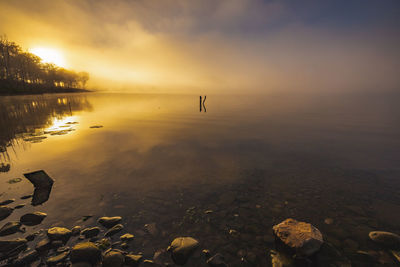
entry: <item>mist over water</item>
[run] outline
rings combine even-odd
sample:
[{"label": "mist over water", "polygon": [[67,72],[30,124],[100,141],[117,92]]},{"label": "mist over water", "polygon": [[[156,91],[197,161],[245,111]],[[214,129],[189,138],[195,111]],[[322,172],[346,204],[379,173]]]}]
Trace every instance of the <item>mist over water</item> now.
[{"label": "mist over water", "polygon": [[[1,199],[16,198],[32,192],[32,185],[26,180],[13,184],[6,184],[9,180],[39,169],[45,170],[55,181],[49,200],[39,210],[49,214],[41,227],[56,225],[74,226],[83,216],[94,215],[82,225],[92,225],[96,217],[118,215],[126,219],[127,232],[138,233],[137,245],[145,256],[152,257],[154,248],[165,248],[175,236],[187,235],[196,237],[211,250],[223,252],[229,262],[239,262],[237,251],[244,249],[255,253],[260,266],[267,264],[264,247],[273,248],[273,243],[264,242],[271,237],[271,226],[289,217],[310,222],[323,232],[326,239],[350,258],[354,251],[346,246],[352,239],[360,250],[376,249],[375,245],[367,240],[369,231],[380,229],[396,232],[400,231],[399,196],[400,120],[400,110],[393,95],[361,94],[311,95],[275,94],[267,96],[241,96],[208,95],[205,102],[206,112],[199,110],[199,96],[90,93],[84,94],[9,97],[1,99],[1,131],[3,153],[2,164],[11,166],[0,174]],[[145,223],[156,222],[161,235],[149,239],[140,237],[140,230]],[[9,219],[18,219],[24,212],[16,210]],[[240,231],[240,237],[229,236],[230,229]],[[323,222],[328,217],[335,222],[329,226]]]}]

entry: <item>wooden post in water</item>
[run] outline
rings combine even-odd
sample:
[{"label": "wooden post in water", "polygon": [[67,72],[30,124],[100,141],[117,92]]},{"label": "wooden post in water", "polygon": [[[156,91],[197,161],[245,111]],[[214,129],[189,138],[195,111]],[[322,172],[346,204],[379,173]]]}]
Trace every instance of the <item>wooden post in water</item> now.
[{"label": "wooden post in water", "polygon": [[200,112],[202,112],[202,96],[200,96]]}]

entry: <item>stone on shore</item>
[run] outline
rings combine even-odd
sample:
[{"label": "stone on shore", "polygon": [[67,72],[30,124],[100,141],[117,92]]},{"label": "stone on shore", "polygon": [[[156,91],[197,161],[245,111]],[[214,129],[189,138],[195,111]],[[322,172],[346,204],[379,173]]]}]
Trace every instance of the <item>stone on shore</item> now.
[{"label": "stone on shore", "polygon": [[49,229],[48,228],[47,234],[49,238],[51,241],[60,240],[64,242],[64,243],[68,241],[72,234],[72,233],[69,229],[61,227],[54,227]]},{"label": "stone on shore", "polygon": [[49,257],[46,262],[49,265],[55,265],[66,260],[69,255],[70,252],[69,251],[65,251],[57,255]]},{"label": "stone on shore", "polygon": [[13,211],[13,209],[9,207],[4,206],[0,206],[0,221],[3,220],[9,216]]},{"label": "stone on shore", "polygon": [[9,200],[5,200],[1,202],[0,201],[0,206],[7,205],[14,202],[16,200],[14,199],[7,199]]},{"label": "stone on shore", "polygon": [[134,239],[134,235],[128,233],[126,234],[125,234],[121,236],[120,237],[121,241],[125,242],[129,242],[133,240]]},{"label": "stone on shore", "polygon": [[72,236],[78,236],[81,232],[81,227],[79,226],[74,226],[71,230]]},{"label": "stone on shore", "polygon": [[109,237],[119,232],[124,228],[122,224],[118,224],[116,225],[115,225],[104,234],[106,235],[104,236]]},{"label": "stone on shore", "polygon": [[125,258],[123,254],[118,251],[113,250],[106,252],[103,258],[102,266],[105,267],[122,267],[124,264]]},{"label": "stone on shore", "polygon": [[46,251],[51,249],[51,241],[47,238],[44,239],[39,241],[36,245],[35,249],[40,253],[42,253]]},{"label": "stone on shore", "polygon": [[0,230],[0,236],[4,236],[13,234],[19,231],[20,231],[21,223],[19,222],[7,222]]},{"label": "stone on shore", "polygon": [[207,264],[213,267],[226,267],[228,266],[225,262],[224,258],[219,252],[212,257],[207,260]]},{"label": "stone on shore", "polygon": [[34,206],[39,205],[47,201],[49,198],[53,183],[54,183],[53,179],[46,174],[43,170],[39,170],[41,171],[37,171],[29,173],[24,174],[25,177],[33,184],[35,188],[31,204]]},{"label": "stone on shore", "polygon": [[38,259],[39,259],[39,254],[36,250],[32,250],[20,256],[13,262],[13,266],[30,266],[30,264]]},{"label": "stone on shore", "polygon": [[369,233],[369,235],[370,239],[388,248],[395,249],[400,249],[400,236],[394,233],[382,231],[373,231]]},{"label": "stone on shore", "polygon": [[98,219],[98,223],[102,225],[103,227],[107,228],[111,228],[116,225],[120,223],[122,219],[122,217],[118,216],[114,216],[116,217],[102,217]]},{"label": "stone on shore", "polygon": [[17,256],[20,252],[25,250],[27,247],[27,239],[18,238],[17,239],[7,240],[0,240],[0,258],[7,257]]},{"label": "stone on shore", "polygon": [[94,243],[90,242],[85,242],[83,243],[79,243],[75,245],[72,249],[70,256],[70,259],[72,263],[86,262],[90,263],[94,265],[100,262],[102,257],[101,252]]},{"label": "stone on shore", "polygon": [[23,225],[32,226],[40,224],[47,216],[47,214],[42,212],[32,212],[34,213],[29,213],[22,216],[21,215],[20,221]]},{"label": "stone on shore", "polygon": [[135,267],[139,266],[139,265],[143,259],[142,255],[127,254],[126,256],[125,254],[125,265]]},{"label": "stone on shore", "polygon": [[167,250],[172,253],[171,254],[172,258],[175,263],[179,265],[184,265],[187,261],[191,255],[196,249],[199,245],[199,243],[196,239],[189,237],[178,237],[173,240],[171,244],[168,248]]},{"label": "stone on shore", "polygon": [[286,220],[277,225],[273,226],[273,231],[275,235],[282,243],[286,247],[290,250],[295,252],[298,256],[309,256],[313,254],[319,250],[323,242],[323,238],[321,232],[316,228],[309,223],[301,222],[297,221],[293,219],[286,219]]},{"label": "stone on shore", "polygon": [[100,232],[100,228],[98,227],[93,227],[91,228],[87,228],[81,231],[81,235],[85,236],[85,238],[91,238],[97,236]]}]

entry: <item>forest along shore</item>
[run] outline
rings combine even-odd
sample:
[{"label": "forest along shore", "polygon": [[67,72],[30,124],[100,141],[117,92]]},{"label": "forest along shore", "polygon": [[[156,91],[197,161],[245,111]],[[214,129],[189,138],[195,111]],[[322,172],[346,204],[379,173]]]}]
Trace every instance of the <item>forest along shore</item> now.
[{"label": "forest along shore", "polygon": [[77,72],[60,67],[54,64],[42,62],[41,58],[29,52],[25,51],[17,44],[8,40],[4,37],[0,37],[0,95],[42,94],[47,93],[88,92],[84,89],[89,78],[88,72]]}]

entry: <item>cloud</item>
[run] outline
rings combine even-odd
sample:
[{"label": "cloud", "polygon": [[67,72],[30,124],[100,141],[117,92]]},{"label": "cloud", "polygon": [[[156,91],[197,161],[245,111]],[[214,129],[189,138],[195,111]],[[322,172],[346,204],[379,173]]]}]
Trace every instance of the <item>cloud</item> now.
[{"label": "cloud", "polygon": [[302,5],[284,1],[241,0],[201,1],[170,0],[102,1],[87,0],[79,1],[21,0],[23,1],[0,1],[0,31],[26,48],[33,46],[56,46],[64,50],[70,67],[79,70],[87,70],[92,74],[91,86],[96,88],[159,91],[197,92],[201,89],[210,92],[267,92],[277,90],[308,90],[331,91],[393,89],[397,87],[400,79],[396,73],[399,68],[400,54],[397,48],[400,44],[398,21],[393,19],[400,6],[390,1],[378,7],[370,1],[356,4],[349,4],[343,1],[328,1],[323,5],[313,1],[304,1]]}]

